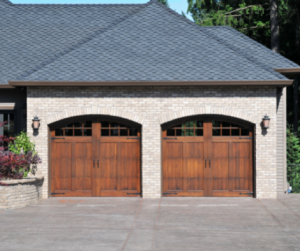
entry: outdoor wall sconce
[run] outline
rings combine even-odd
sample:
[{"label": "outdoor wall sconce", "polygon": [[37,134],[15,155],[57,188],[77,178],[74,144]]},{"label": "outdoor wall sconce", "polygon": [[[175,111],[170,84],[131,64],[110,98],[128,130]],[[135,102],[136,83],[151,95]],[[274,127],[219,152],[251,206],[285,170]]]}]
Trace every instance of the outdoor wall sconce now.
[{"label": "outdoor wall sconce", "polygon": [[40,120],[36,115],[32,121],[34,123],[32,124],[34,132],[38,132],[38,131],[40,124]]},{"label": "outdoor wall sconce", "polygon": [[266,114],[263,119],[263,129],[268,129],[269,128],[270,120],[270,119]]}]

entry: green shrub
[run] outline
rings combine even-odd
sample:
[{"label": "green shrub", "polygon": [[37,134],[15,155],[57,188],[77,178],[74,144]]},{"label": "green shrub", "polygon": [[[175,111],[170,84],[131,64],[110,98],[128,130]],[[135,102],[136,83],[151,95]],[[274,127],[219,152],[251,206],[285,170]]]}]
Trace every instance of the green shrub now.
[{"label": "green shrub", "polygon": [[[287,177],[288,181],[292,187],[293,191],[295,191],[300,192],[300,140],[298,137],[294,136],[293,132],[292,127],[291,127],[287,129]],[[298,130],[299,131],[300,131],[300,126]],[[300,135],[299,133],[297,134]]]},{"label": "green shrub", "polygon": [[8,150],[16,154],[20,154],[22,149],[23,149],[24,154],[26,154],[29,152],[35,152],[35,144],[31,142],[29,137],[28,137],[27,133],[23,131],[18,135],[15,138],[14,142],[9,144]]}]

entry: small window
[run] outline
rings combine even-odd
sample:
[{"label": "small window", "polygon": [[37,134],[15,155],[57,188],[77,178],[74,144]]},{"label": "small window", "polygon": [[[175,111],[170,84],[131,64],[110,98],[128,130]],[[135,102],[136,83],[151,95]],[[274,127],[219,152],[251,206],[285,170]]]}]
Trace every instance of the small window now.
[{"label": "small window", "polygon": [[10,113],[2,113],[0,110],[0,123],[1,123],[5,122],[3,126],[4,127],[0,127],[0,136],[4,136],[11,137],[15,135],[15,118],[14,113],[8,112]]},{"label": "small window", "polygon": [[101,124],[101,136],[103,136],[108,137],[106,136],[113,137],[119,137],[134,136],[138,136],[138,128],[132,128],[123,124],[122,124],[115,122],[106,121],[102,121]]},{"label": "small window", "polygon": [[167,136],[175,136],[179,137],[181,136],[185,137],[198,136],[203,136],[203,121],[191,121],[181,124],[179,124],[167,130]]},{"label": "small window", "polygon": [[73,136],[77,137],[88,136],[92,136],[92,121],[80,121],[78,122],[67,124],[63,127],[56,129],[55,130],[55,136],[71,137]]},{"label": "small window", "polygon": [[250,131],[248,130],[250,129],[243,128],[243,127],[236,124],[231,123],[222,121],[212,121],[212,135],[215,136],[225,136],[223,137],[230,136],[249,136]]}]

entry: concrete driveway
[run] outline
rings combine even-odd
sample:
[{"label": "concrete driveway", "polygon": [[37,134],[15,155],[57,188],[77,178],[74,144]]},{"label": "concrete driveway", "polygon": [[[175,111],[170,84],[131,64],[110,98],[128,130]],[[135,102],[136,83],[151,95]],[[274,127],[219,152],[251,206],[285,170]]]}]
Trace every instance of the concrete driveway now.
[{"label": "concrete driveway", "polygon": [[300,250],[300,195],[288,195],[275,199],[229,198],[173,198],[153,199],[127,198],[54,198],[40,201],[37,205],[15,210],[0,210],[0,250],[28,250],[32,251],[39,250],[77,250],[96,251],[125,250],[131,251],[138,250],[181,250],[185,251],[194,250]]}]

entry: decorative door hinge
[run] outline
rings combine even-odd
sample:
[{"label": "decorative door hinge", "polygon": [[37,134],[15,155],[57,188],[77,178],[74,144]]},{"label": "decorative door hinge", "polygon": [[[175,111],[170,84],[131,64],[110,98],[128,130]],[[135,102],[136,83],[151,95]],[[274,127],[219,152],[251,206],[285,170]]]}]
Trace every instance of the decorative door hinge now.
[{"label": "decorative door hinge", "polygon": [[173,194],[177,195],[177,193],[175,192],[173,193],[163,193],[163,195],[169,194]]},{"label": "decorative door hinge", "polygon": [[51,195],[60,194],[66,194],[64,193],[51,193]]},{"label": "decorative door hinge", "polygon": [[176,137],[174,138],[170,138],[166,137],[162,139],[178,139]]},{"label": "decorative door hinge", "polygon": [[252,139],[252,137],[239,137],[239,139]]},{"label": "decorative door hinge", "polygon": [[58,139],[66,139],[64,138],[52,137],[51,140]]},{"label": "decorative door hinge", "polygon": [[126,139],[140,139],[140,137],[135,137],[129,138],[129,137]]},{"label": "decorative door hinge", "polygon": [[141,193],[126,193],[128,194],[132,194],[141,195]]},{"label": "decorative door hinge", "polygon": [[248,193],[239,193],[240,195],[245,194],[255,194],[252,192]]}]

